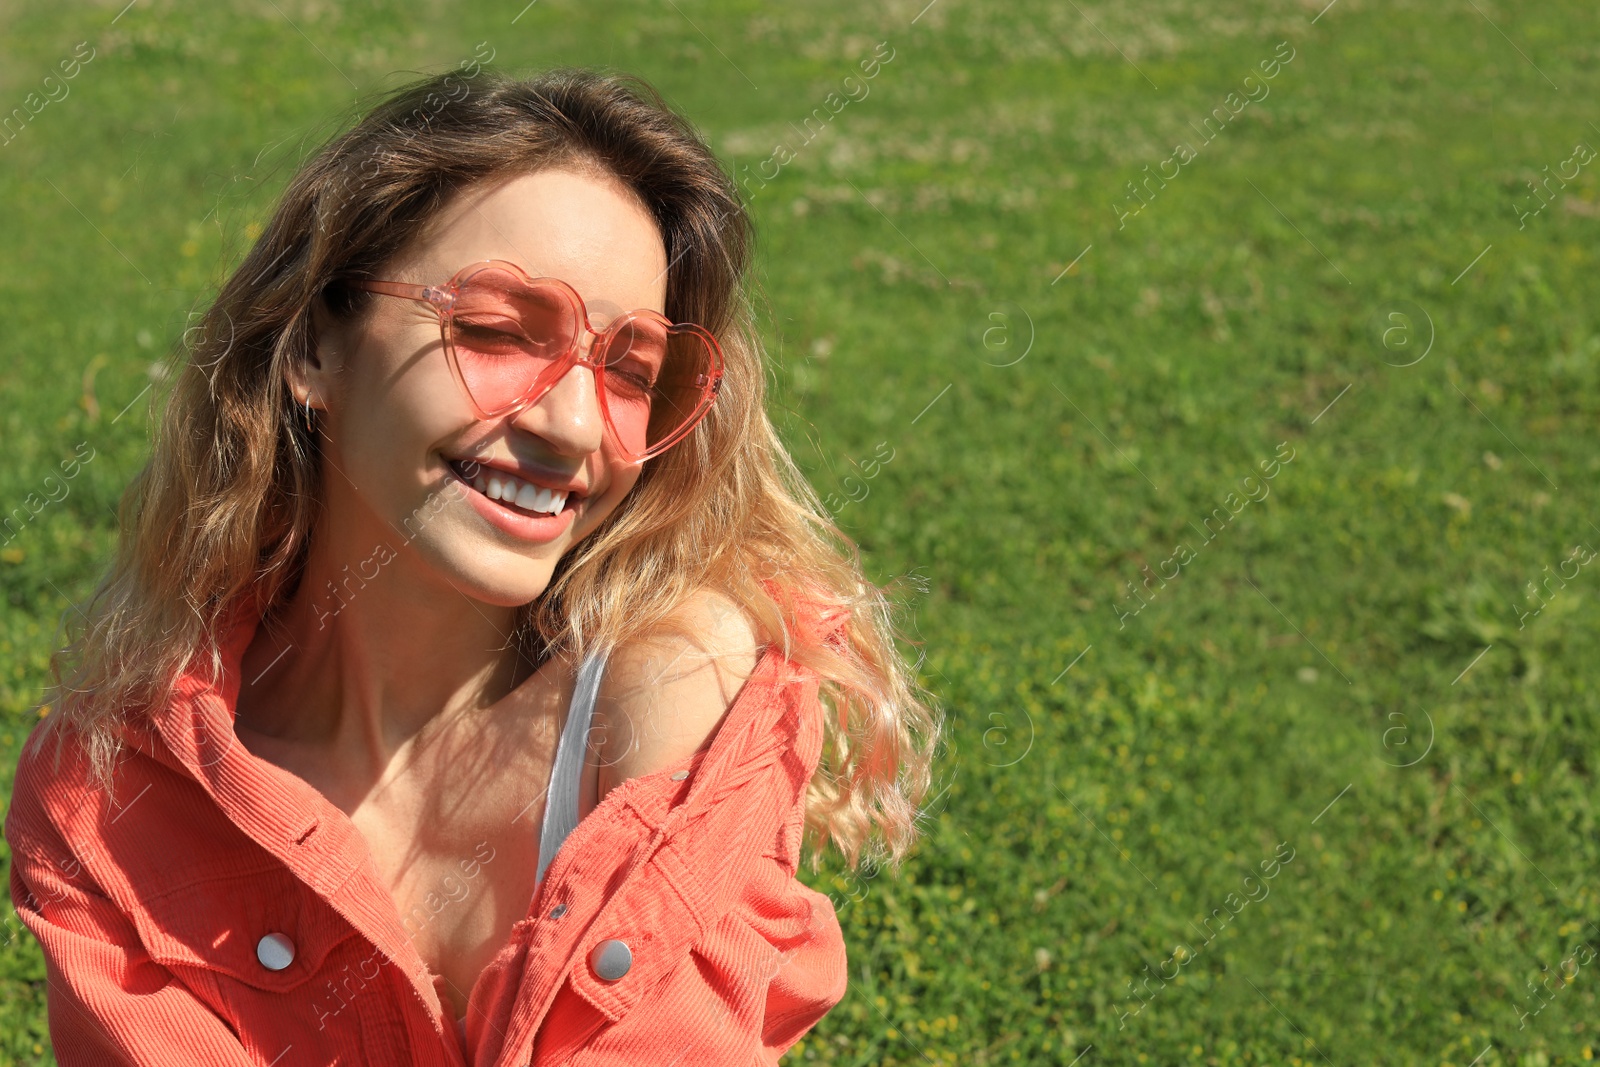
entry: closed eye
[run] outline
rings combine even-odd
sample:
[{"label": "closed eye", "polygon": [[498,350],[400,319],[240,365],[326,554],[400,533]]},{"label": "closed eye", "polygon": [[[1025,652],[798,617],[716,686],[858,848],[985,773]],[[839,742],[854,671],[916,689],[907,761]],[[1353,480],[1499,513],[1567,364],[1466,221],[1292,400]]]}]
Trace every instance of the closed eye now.
[{"label": "closed eye", "polygon": [[646,371],[628,366],[608,365],[606,369],[607,380],[611,387],[621,386],[627,391],[639,395],[645,395],[654,392],[656,379]]},{"label": "closed eye", "polygon": [[464,321],[458,319],[455,323],[455,332],[464,337],[488,340],[509,340],[527,343],[528,340],[513,323],[503,324],[510,328],[504,329],[489,324]]}]

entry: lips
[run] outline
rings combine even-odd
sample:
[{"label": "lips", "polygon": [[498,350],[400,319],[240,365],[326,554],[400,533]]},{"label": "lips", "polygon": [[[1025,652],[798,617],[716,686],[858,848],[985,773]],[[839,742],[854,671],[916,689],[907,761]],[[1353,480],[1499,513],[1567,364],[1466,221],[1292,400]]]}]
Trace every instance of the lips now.
[{"label": "lips", "polygon": [[[534,504],[539,502],[541,490],[553,512],[538,511],[520,506],[515,502],[529,483],[506,485],[511,479],[497,469],[493,470],[465,461],[449,460],[449,477],[461,484],[468,504],[491,526],[519,541],[531,544],[549,544],[569,534],[576,520],[576,512],[585,497],[578,493],[559,494],[547,487],[533,486]],[[491,478],[499,484],[500,497],[490,498]],[[503,498],[508,493],[516,494],[510,502]],[[467,471],[474,471],[472,479],[467,477]],[[565,496],[558,504],[557,496]]]},{"label": "lips", "polygon": [[461,480],[489,499],[506,507],[523,513],[544,516],[560,514],[569,504],[575,507],[585,494],[574,482],[516,471],[474,460],[452,459],[448,463]]}]

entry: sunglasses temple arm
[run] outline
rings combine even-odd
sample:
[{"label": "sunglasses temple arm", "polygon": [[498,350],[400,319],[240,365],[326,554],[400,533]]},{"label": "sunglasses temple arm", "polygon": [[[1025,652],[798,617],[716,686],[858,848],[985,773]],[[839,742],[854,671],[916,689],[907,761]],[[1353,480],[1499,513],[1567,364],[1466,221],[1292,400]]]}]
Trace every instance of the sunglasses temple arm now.
[{"label": "sunglasses temple arm", "polygon": [[414,300],[436,306],[448,302],[448,297],[437,288],[419,284],[370,280],[351,283],[355,288],[376,293]]}]

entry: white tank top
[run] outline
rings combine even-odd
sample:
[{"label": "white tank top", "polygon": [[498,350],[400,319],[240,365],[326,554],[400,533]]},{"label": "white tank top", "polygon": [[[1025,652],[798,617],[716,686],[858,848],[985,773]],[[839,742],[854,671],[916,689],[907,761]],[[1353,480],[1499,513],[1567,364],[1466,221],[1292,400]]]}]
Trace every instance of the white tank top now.
[{"label": "white tank top", "polygon": [[[548,789],[540,842],[540,852],[536,875],[536,887],[542,883],[547,869],[567,837],[579,822],[579,784],[588,733],[607,655],[604,650],[597,650],[586,657],[580,666],[568,715],[559,740]],[[466,1017],[456,1019],[463,1047],[467,1046]]]}]

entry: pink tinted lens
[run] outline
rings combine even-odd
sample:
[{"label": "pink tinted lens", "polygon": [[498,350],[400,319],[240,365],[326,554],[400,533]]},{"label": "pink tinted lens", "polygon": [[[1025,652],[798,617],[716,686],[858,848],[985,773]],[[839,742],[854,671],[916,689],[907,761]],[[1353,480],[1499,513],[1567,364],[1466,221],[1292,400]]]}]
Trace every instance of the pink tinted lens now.
[{"label": "pink tinted lens", "polygon": [[577,326],[577,313],[563,293],[553,286],[530,286],[509,272],[488,268],[473,275],[459,291],[450,318],[450,336],[458,367],[472,399],[486,412],[497,412],[513,405],[534,388],[539,378],[569,351]]},{"label": "pink tinted lens", "polygon": [[643,455],[678,437],[697,420],[711,400],[708,385],[716,363],[713,350],[693,325],[668,326],[662,321],[634,314],[615,326],[605,357],[605,390],[608,419],[620,445],[632,455]]}]

